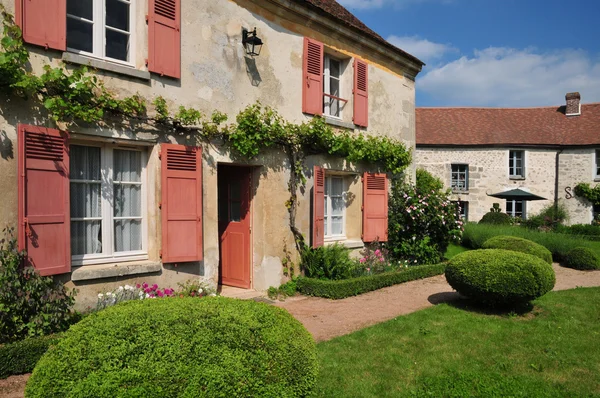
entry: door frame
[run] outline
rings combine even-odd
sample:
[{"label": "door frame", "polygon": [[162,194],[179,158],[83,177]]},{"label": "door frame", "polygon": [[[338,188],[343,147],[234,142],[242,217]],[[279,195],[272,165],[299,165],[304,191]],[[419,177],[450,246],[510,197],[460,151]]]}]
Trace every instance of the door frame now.
[{"label": "door frame", "polygon": [[[253,289],[254,283],[254,267],[253,260],[254,254],[253,223],[253,197],[252,193],[254,180],[253,174],[256,167],[245,164],[217,162],[217,210],[218,208],[220,199],[219,196],[219,184],[221,175],[219,172],[219,168],[226,168],[230,170],[233,169],[244,169],[248,174],[249,179],[248,184],[248,214],[249,222],[248,256],[249,276],[249,284],[247,288],[234,286],[233,287],[250,290]],[[219,257],[218,266],[218,286],[223,286],[222,280],[221,229],[218,211],[217,212],[217,226],[219,245],[219,249],[218,253]],[[231,285],[223,285],[227,287]]]}]

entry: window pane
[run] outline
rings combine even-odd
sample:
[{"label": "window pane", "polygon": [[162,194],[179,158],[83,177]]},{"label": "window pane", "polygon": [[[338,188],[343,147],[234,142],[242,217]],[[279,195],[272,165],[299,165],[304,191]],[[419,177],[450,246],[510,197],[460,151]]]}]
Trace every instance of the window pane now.
[{"label": "window pane", "polygon": [[340,74],[340,62],[336,60],[332,59],[330,59],[329,68],[330,66],[330,76],[334,77],[339,78]]},{"label": "window pane", "polygon": [[241,202],[231,201],[230,204],[230,217],[229,221],[238,222],[242,221],[241,220]]},{"label": "window pane", "polygon": [[328,214],[328,196],[325,196],[324,199],[324,212],[325,218]]},{"label": "window pane", "polygon": [[325,216],[324,221],[324,236],[328,236],[329,234],[328,230],[329,230],[328,226],[329,220],[327,216]]},{"label": "window pane", "polygon": [[93,20],[93,0],[67,0],[67,13],[73,15],[90,20]]},{"label": "window pane", "polygon": [[343,213],[344,206],[344,202],[343,198],[339,197],[333,197],[332,200],[332,215],[335,216],[341,216]]},{"label": "window pane", "polygon": [[334,235],[341,235],[343,232],[343,218],[341,217],[337,217],[333,216],[331,221],[332,229],[331,234]]},{"label": "window pane", "polygon": [[338,195],[338,196],[343,194],[343,182],[342,178],[332,178],[331,187],[331,195]]},{"label": "window pane", "polygon": [[93,52],[93,42],[92,23],[76,20],[72,18],[67,18],[67,47],[82,51]]},{"label": "window pane", "polygon": [[241,199],[241,182],[239,181],[235,181],[235,180],[230,182],[230,200],[235,201],[240,201]]},{"label": "window pane", "polygon": [[100,148],[96,147],[90,147],[71,145],[70,148],[70,180],[89,180],[100,181],[101,179],[100,166]]},{"label": "window pane", "polygon": [[330,94],[337,97],[340,97],[340,84],[339,80],[335,79],[331,78],[333,79],[330,79]]},{"label": "window pane", "polygon": [[70,185],[70,212],[71,218],[97,217],[101,217],[101,183],[72,183]]},{"label": "window pane", "polygon": [[114,168],[114,181],[131,182],[141,182],[141,152],[137,151],[118,150],[114,150],[114,158],[113,162]]},{"label": "window pane", "polygon": [[120,60],[127,61],[128,59],[129,35],[127,34],[106,29],[106,48],[105,50],[106,56],[112,58]]},{"label": "window pane", "polygon": [[141,220],[115,220],[115,252],[142,250],[142,235]]},{"label": "window pane", "polygon": [[106,0],[106,25],[125,31],[129,31],[129,4],[116,0]]},{"label": "window pane", "polygon": [[510,215],[512,215],[513,211],[513,202],[511,201],[507,201],[506,204],[506,213]]},{"label": "window pane", "polygon": [[80,255],[98,253],[102,253],[102,244],[101,221],[75,221],[71,222],[71,251],[72,255]]},{"label": "window pane", "polygon": [[114,192],[114,216],[119,217],[141,217],[141,185],[119,184],[114,184],[113,194]]}]

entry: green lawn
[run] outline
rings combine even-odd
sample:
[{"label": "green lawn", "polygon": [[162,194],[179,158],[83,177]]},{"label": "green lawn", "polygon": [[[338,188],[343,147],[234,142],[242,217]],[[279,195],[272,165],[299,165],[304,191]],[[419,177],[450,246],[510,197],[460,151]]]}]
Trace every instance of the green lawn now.
[{"label": "green lawn", "polygon": [[535,302],[535,309],[527,315],[491,315],[461,308],[457,305],[443,304],[386,322],[318,345],[321,367],[316,396],[331,397],[401,397],[405,396],[428,397],[585,397],[600,396],[600,288],[580,288],[572,290],[550,293]]},{"label": "green lawn", "polygon": [[459,245],[453,244],[449,244],[449,245],[444,255],[445,258],[449,260],[458,254],[462,253],[462,252],[470,250],[470,249],[464,247]]}]

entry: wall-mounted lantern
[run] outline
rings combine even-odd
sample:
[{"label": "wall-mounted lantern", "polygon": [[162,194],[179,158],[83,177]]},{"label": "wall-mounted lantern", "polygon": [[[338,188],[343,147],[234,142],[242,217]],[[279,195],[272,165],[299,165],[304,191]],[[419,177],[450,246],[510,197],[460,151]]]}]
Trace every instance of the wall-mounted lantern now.
[{"label": "wall-mounted lantern", "polygon": [[253,31],[249,31],[243,27],[242,34],[242,43],[244,46],[246,54],[253,56],[258,56],[260,53],[263,44],[262,40],[258,37],[256,31],[255,27]]}]

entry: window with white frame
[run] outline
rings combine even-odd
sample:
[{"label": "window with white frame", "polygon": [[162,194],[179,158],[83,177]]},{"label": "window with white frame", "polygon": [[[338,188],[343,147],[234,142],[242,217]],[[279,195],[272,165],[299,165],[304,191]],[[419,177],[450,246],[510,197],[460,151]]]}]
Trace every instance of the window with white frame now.
[{"label": "window with white frame", "polygon": [[595,179],[600,179],[600,149],[597,149],[595,152]]},{"label": "window with white frame", "polygon": [[463,201],[456,201],[455,203],[457,204],[458,208],[458,214],[460,218],[464,221],[468,221],[468,208],[469,202]]},{"label": "window with white frame", "polygon": [[524,156],[524,151],[518,150],[509,150],[509,177],[514,178],[524,178],[525,176],[524,169],[525,171]]},{"label": "window with white frame", "polygon": [[134,23],[133,0],[67,0],[67,49],[71,51],[117,62],[133,63],[133,27]]},{"label": "window with white frame", "polygon": [[520,200],[506,200],[506,213],[511,216],[520,218],[524,220],[526,219],[526,201]]},{"label": "window with white frame", "polygon": [[71,252],[74,265],[102,263],[117,258],[121,260],[137,260],[147,258],[144,209],[145,205],[144,183],[145,177],[145,154],[141,151],[109,146],[94,146],[70,145],[70,206],[71,228]]},{"label": "window with white frame", "polygon": [[454,191],[468,191],[468,164],[451,164],[451,189]]},{"label": "window with white frame", "polygon": [[331,117],[340,118],[342,117],[342,108],[346,101],[341,98],[341,85],[342,65],[342,61],[325,54],[324,61],[324,77],[323,81],[324,87],[324,114]]},{"label": "window with white frame", "polygon": [[345,197],[344,179],[340,176],[326,176],[325,180],[324,205],[324,227],[325,231],[324,236],[326,238],[345,238]]}]

